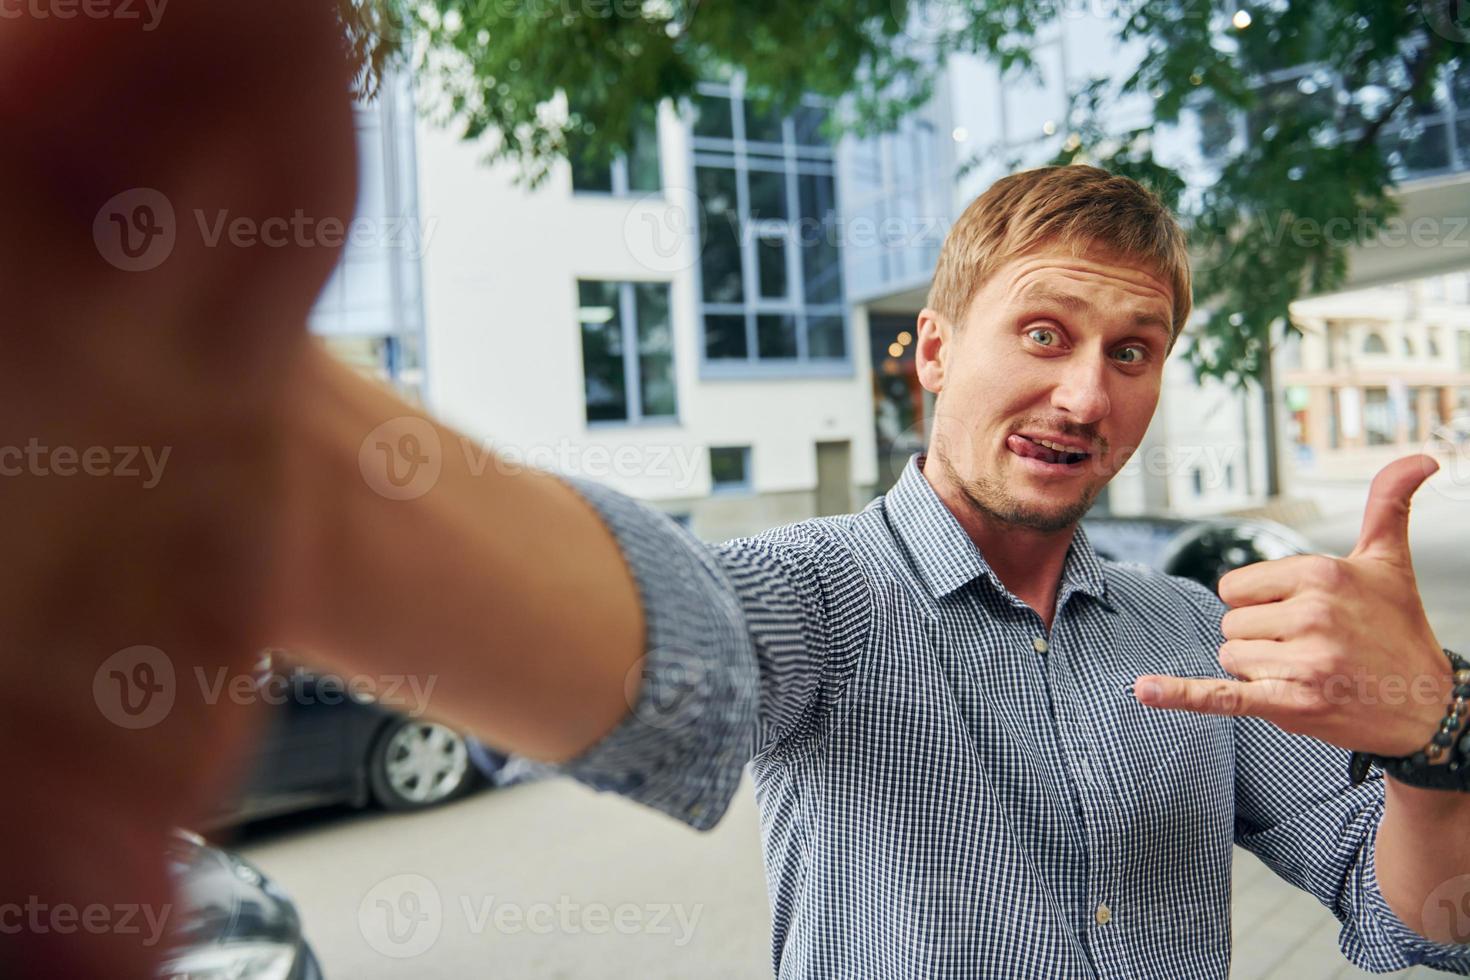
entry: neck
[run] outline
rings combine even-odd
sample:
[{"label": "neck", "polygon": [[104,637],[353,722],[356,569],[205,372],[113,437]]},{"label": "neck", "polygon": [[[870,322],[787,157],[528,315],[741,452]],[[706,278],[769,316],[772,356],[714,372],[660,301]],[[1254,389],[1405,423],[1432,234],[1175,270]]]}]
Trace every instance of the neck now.
[{"label": "neck", "polygon": [[1006,588],[1037,612],[1049,631],[1053,621],[1057,594],[1067,554],[1075,534],[1075,525],[1058,531],[1042,531],[1004,522],[978,508],[957,485],[945,479],[940,466],[926,466],[921,471],[947,509],[951,512]]}]

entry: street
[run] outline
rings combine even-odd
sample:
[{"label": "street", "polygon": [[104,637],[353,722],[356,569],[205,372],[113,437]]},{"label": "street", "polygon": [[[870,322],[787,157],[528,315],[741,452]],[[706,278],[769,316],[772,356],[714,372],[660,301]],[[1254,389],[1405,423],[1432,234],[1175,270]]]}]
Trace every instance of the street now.
[{"label": "street", "polygon": [[[237,846],[294,897],[329,980],[393,978],[609,978],[730,980],[770,977],[769,920],[754,802],[747,782],[722,824],[705,836],[612,796],[555,780],[486,792],[436,811],[406,816],[328,811],[250,828]],[[1313,899],[1279,880],[1249,854],[1237,851],[1234,903],[1235,978],[1283,980],[1368,976],[1347,964],[1337,949],[1338,922]],[[1470,519],[1470,501],[1443,477],[1416,497],[1411,536],[1420,587],[1441,643],[1470,650]],[[1345,505],[1303,530],[1324,551],[1347,554],[1357,534],[1366,485],[1340,494]],[[1420,967],[1403,976],[1431,976]]]}]

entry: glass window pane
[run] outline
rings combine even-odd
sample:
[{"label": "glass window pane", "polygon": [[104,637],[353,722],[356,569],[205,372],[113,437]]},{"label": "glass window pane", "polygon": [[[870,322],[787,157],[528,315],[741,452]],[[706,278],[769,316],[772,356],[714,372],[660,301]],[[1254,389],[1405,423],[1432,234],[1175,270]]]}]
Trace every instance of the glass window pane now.
[{"label": "glass window pane", "polygon": [[632,191],[640,192],[657,191],[661,189],[661,178],[658,148],[657,117],[656,107],[644,106],[637,111],[628,153],[629,186]]},{"label": "glass window pane", "polygon": [[592,192],[611,193],[613,188],[611,165],[594,163],[589,158],[575,150],[568,150],[573,154],[570,159],[572,174],[572,185],[575,192]]},{"label": "glass window pane", "polygon": [[1470,108],[1470,54],[1465,54],[1460,57],[1452,71],[1449,82],[1450,93],[1458,111],[1462,112]]},{"label": "glass window pane", "polygon": [[748,465],[749,447],[710,447],[711,476],[713,484],[718,487],[723,486],[731,487],[748,485],[749,481]]},{"label": "glass window pane", "polygon": [[676,385],[673,367],[673,346],[669,310],[669,286],[662,283],[639,283],[634,285],[638,340],[640,405],[642,414],[647,417],[672,416],[676,414]]},{"label": "glass window pane", "polygon": [[797,108],[793,115],[796,141],[798,145],[809,146],[826,146],[828,141],[821,130],[826,121],[828,113],[824,108],[802,105]]},{"label": "glass window pane", "polygon": [[743,360],[747,358],[746,323],[744,314],[706,314],[704,318],[706,353],[707,359],[738,359]]},{"label": "glass window pane", "polygon": [[810,358],[817,359],[823,358],[842,359],[846,357],[845,329],[844,317],[838,315],[809,315],[808,320],[808,354]]},{"label": "glass window pane", "polygon": [[569,111],[581,121],[577,126],[569,127],[566,133],[568,160],[571,167],[573,191],[611,193],[613,189],[611,162],[609,158],[595,158],[588,149],[589,135],[582,127],[591,125],[586,121],[582,108],[574,102],[569,106]]},{"label": "glass window pane", "polygon": [[696,182],[703,212],[701,262],[704,300],[711,302],[742,302],[744,298],[743,281],[743,264],[740,243],[740,226],[737,204],[735,171],[725,168],[701,167],[696,169]]},{"label": "glass window pane", "polygon": [[746,114],[746,138],[748,142],[783,143],[783,121],[781,116],[770,109],[762,107],[752,100],[748,100],[744,103]]},{"label": "glass window pane", "polygon": [[762,359],[793,358],[797,357],[796,320],[792,314],[763,314],[756,316],[758,357]]},{"label": "glass window pane", "polygon": [[748,185],[750,193],[749,206],[752,220],[786,220],[788,216],[786,184],[786,174],[782,172],[751,170],[748,174]]},{"label": "glass window pane", "polygon": [[805,302],[812,304],[829,304],[842,302],[841,262],[837,245],[837,223],[834,180],[830,175],[801,175],[798,180],[801,214],[798,239],[801,247]]},{"label": "glass window pane", "polygon": [[760,294],[762,298],[775,299],[784,299],[788,297],[787,252],[785,238],[769,237],[757,238],[757,251],[760,280]]},{"label": "glass window pane", "polygon": [[693,127],[695,136],[728,139],[733,139],[731,103],[727,97],[698,94],[693,97],[692,103],[695,116]]},{"label": "glass window pane", "polygon": [[625,386],[622,326],[619,308],[619,290],[616,283],[581,281],[579,285],[579,317],[581,328],[587,421],[627,420],[628,410]]}]

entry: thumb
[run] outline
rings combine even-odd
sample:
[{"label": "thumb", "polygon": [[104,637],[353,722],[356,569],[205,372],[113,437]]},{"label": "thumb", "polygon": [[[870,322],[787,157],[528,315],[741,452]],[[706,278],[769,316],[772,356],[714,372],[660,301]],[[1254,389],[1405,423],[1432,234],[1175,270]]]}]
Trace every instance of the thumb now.
[{"label": "thumb", "polygon": [[1359,538],[1350,558],[1369,557],[1383,559],[1409,559],[1408,526],[1411,499],[1423,482],[1439,468],[1438,462],[1428,455],[1419,454],[1396,460],[1384,467],[1375,477],[1371,485]]}]

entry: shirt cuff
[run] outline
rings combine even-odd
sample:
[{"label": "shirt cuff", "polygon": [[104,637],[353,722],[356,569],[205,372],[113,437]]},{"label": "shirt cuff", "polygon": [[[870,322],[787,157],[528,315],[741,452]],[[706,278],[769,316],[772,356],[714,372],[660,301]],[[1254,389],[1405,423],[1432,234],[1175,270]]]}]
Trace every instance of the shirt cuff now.
[{"label": "shirt cuff", "polygon": [[[1420,935],[1401,920],[1383,896],[1376,874],[1376,842],[1382,812],[1374,823],[1364,850],[1365,855],[1356,872],[1360,892],[1363,923],[1353,936],[1345,926],[1343,938],[1343,953],[1356,965],[1373,972],[1387,972],[1421,964],[1444,971],[1470,976],[1470,943],[1454,944],[1436,943]],[[1456,908],[1450,913],[1470,931],[1470,917],[1465,910]]]},{"label": "shirt cuff", "polygon": [[704,831],[714,826],[727,809],[753,750],[758,715],[759,681],[754,649],[737,597],[710,549],[664,514],[632,498],[587,480],[560,476],[593,507],[616,540],[635,580],[646,622],[645,657],[628,675],[628,689],[642,679],[628,715],[608,734],[575,759],[550,768],[598,790],[616,792]]}]

